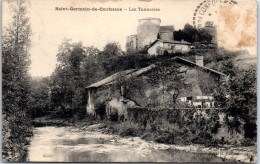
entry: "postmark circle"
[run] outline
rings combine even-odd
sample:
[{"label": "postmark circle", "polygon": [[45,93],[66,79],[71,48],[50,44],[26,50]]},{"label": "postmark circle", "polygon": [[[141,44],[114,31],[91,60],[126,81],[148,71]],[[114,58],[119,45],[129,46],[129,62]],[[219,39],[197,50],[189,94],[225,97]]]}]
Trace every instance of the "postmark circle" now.
[{"label": "postmark circle", "polygon": [[195,28],[200,29],[202,28],[206,25],[213,26],[217,26],[217,4],[223,3],[224,4],[236,4],[238,3],[234,0],[205,0],[199,4],[196,8],[193,15],[193,24]]}]

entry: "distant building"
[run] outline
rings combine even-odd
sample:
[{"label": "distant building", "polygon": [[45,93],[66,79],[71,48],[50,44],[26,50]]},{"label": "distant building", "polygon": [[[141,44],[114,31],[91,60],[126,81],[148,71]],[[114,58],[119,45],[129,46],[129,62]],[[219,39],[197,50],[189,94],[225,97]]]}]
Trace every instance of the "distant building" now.
[{"label": "distant building", "polygon": [[127,50],[133,52],[133,51],[137,51],[138,48],[137,45],[138,47],[137,42],[137,35],[131,35],[127,37],[127,42],[126,40],[127,43],[126,48],[127,46]]},{"label": "distant building", "polygon": [[212,96],[191,96],[187,97],[181,97],[179,98],[181,102],[182,102],[187,106],[185,107],[192,108],[215,108],[215,104],[214,97]]},{"label": "distant building", "polygon": [[186,53],[190,51],[191,47],[191,43],[185,41],[181,41],[165,40],[157,39],[147,48],[148,54],[153,55],[163,55],[165,53],[178,53],[176,52]]},{"label": "distant building", "polygon": [[151,50],[147,52],[151,55],[159,55],[162,53],[157,53],[156,49],[160,49],[156,47],[159,47],[162,49],[166,50],[170,53],[177,52],[182,52],[184,53],[190,51],[190,43],[183,41],[182,42],[178,41],[174,41],[174,26],[170,25],[171,26],[160,26],[161,20],[162,19],[156,18],[145,18],[143,19],[139,19],[138,21],[137,34],[135,35],[131,35],[127,37],[126,46],[127,51],[131,51],[133,52],[146,50],[150,49]]}]

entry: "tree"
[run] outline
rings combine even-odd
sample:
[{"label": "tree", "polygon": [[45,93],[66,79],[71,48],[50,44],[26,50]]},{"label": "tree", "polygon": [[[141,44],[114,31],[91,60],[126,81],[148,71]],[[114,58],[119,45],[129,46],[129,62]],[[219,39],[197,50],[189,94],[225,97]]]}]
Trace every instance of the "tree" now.
[{"label": "tree", "polygon": [[50,90],[49,85],[50,81],[49,78],[33,78],[31,82],[31,97],[32,95],[31,101],[31,105],[30,116],[33,118],[44,116],[49,114],[50,110]]},{"label": "tree", "polygon": [[104,60],[106,60],[105,56],[101,55],[101,51],[94,47],[86,47],[85,51],[86,51],[87,56],[83,59],[81,66],[81,74],[84,82],[86,86],[91,84],[105,77],[105,72],[102,64]]},{"label": "tree", "polygon": [[[252,65],[245,69],[234,65],[230,60],[222,62],[221,70],[225,70],[223,72],[229,76],[229,82],[224,84],[223,83],[219,85],[214,96],[219,105],[226,108],[226,122],[231,130],[235,130],[239,132],[243,130],[246,138],[255,138],[257,133],[256,132],[257,128],[256,121],[257,104],[256,71],[256,66]],[[245,125],[243,129],[241,129],[241,124]]]},{"label": "tree", "polygon": [[200,37],[196,40],[199,40],[201,42],[206,42],[210,43],[212,41],[213,37],[213,35],[209,33],[209,32],[206,28],[202,28],[197,32],[199,33],[198,37]]},{"label": "tree", "polygon": [[183,34],[182,30],[177,30],[179,31],[174,31],[174,39],[180,41],[184,38],[183,35]]},{"label": "tree", "polygon": [[184,38],[183,39],[187,41],[192,43],[196,41],[197,41],[198,36],[198,32],[196,28],[191,25],[187,23],[188,24],[185,24],[183,31]]},{"label": "tree", "polygon": [[30,123],[28,113],[30,108],[29,104],[30,100],[30,77],[28,72],[28,68],[30,63],[29,56],[31,30],[29,22],[29,18],[27,16],[27,9],[28,1],[22,0],[11,0],[7,2],[11,15],[10,21],[8,25],[4,26],[3,31],[2,45],[3,83],[3,114],[3,143],[2,152],[4,161],[21,161],[25,160],[26,151],[24,146],[29,142],[26,138],[30,133],[31,131],[29,123]]},{"label": "tree", "polygon": [[104,48],[104,49],[101,54],[103,59],[102,62],[103,67],[105,70],[107,75],[108,74],[111,72],[118,71],[120,70],[114,70],[114,65],[115,65],[119,64],[115,62],[118,57],[123,55],[123,53],[119,44],[114,42],[110,42],[112,43],[107,43],[105,47]]},{"label": "tree", "polygon": [[123,53],[119,44],[115,42],[109,42],[111,43],[107,43],[106,46],[105,46],[103,51],[102,54],[106,55],[108,57],[115,56],[119,56],[123,54]]},{"label": "tree", "polygon": [[257,100],[257,93],[256,72],[256,66],[252,66],[248,69],[240,69],[238,68],[234,69],[234,76],[230,79],[229,83],[230,93],[229,91],[231,97],[228,102],[228,107],[227,114],[232,116],[237,120],[239,120],[235,118],[237,118],[241,119],[244,123],[245,137],[253,138],[256,137],[256,118],[257,106],[256,108]]},{"label": "tree", "polygon": [[216,28],[213,26],[206,26],[202,28],[197,30],[196,28],[191,25],[187,23],[185,25],[183,30],[175,31],[174,34],[174,38],[179,41],[183,40],[187,41],[191,43],[198,42],[205,42],[209,43],[212,42],[216,42]]},{"label": "tree", "polygon": [[81,42],[77,43],[71,43],[71,40],[65,39],[59,47],[57,57],[58,65],[52,75],[51,80],[51,95],[52,107],[57,110],[61,109],[62,112],[60,116],[68,117],[79,111],[82,107],[83,102],[83,98],[82,98],[84,90],[84,82],[81,75],[81,67],[83,59],[86,57],[86,51]]}]

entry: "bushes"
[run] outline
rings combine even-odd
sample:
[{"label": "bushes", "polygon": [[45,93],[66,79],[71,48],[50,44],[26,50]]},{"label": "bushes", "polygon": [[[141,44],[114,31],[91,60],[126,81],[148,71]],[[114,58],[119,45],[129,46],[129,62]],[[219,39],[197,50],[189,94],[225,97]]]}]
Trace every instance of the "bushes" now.
[{"label": "bushes", "polygon": [[113,133],[116,133],[122,136],[140,136],[144,133],[144,129],[138,126],[138,124],[131,122],[122,122],[118,123],[114,122],[109,122],[109,121],[105,123],[107,124],[109,129],[110,130],[107,130]]},{"label": "bushes", "polygon": [[[26,160],[27,152],[27,148],[30,140],[29,139],[31,135],[32,137],[32,128],[30,123],[27,119],[24,114],[20,114],[20,116],[19,117],[15,116],[11,116],[7,117],[5,116],[7,115],[3,114],[2,131],[2,160],[6,162],[8,161],[17,162],[25,161]],[[20,112],[18,113],[22,113],[24,112]]]},{"label": "bushes", "polygon": [[128,128],[124,128],[120,129],[119,134],[122,136],[136,136],[135,129],[132,127],[126,127]]},{"label": "bushes", "polygon": [[[220,121],[219,113],[221,113],[221,111],[216,112],[213,110],[204,111],[203,109],[199,110],[194,109],[190,110],[172,109],[154,109],[136,108],[128,109],[128,121],[119,123],[114,122],[112,126],[110,125],[111,129],[115,132],[123,136],[139,136],[144,139],[148,140],[152,140],[161,143],[184,145],[191,144],[203,144],[207,146],[216,146],[219,144],[233,143],[234,138],[233,134],[229,132],[225,123]],[[239,140],[238,143],[242,142],[243,138],[236,138]],[[249,145],[253,143],[247,140],[247,142]]]},{"label": "bushes", "polygon": [[142,132],[144,130],[137,125],[138,124],[126,122],[121,122],[123,123],[120,123],[118,127],[119,131],[119,134],[123,136],[139,136]]},{"label": "bushes", "polygon": [[165,143],[172,144],[176,143],[174,141],[174,139],[176,135],[174,133],[170,132],[165,132],[161,133],[156,133],[156,135],[154,137],[154,141],[161,143]]}]

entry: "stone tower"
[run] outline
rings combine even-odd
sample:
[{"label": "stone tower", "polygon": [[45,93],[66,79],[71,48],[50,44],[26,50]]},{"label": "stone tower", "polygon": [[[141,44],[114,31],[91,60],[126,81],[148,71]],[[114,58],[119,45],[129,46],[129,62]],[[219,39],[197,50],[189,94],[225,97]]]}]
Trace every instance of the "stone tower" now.
[{"label": "stone tower", "polygon": [[131,36],[127,36],[126,47],[127,51],[133,52],[137,51],[137,35],[129,35]]},{"label": "stone tower", "polygon": [[157,39],[159,31],[160,31],[160,26],[161,20],[158,18],[145,18],[143,19],[139,19],[138,21],[137,34],[137,38],[138,44],[137,46],[139,51],[144,49],[145,47],[149,45]]}]

